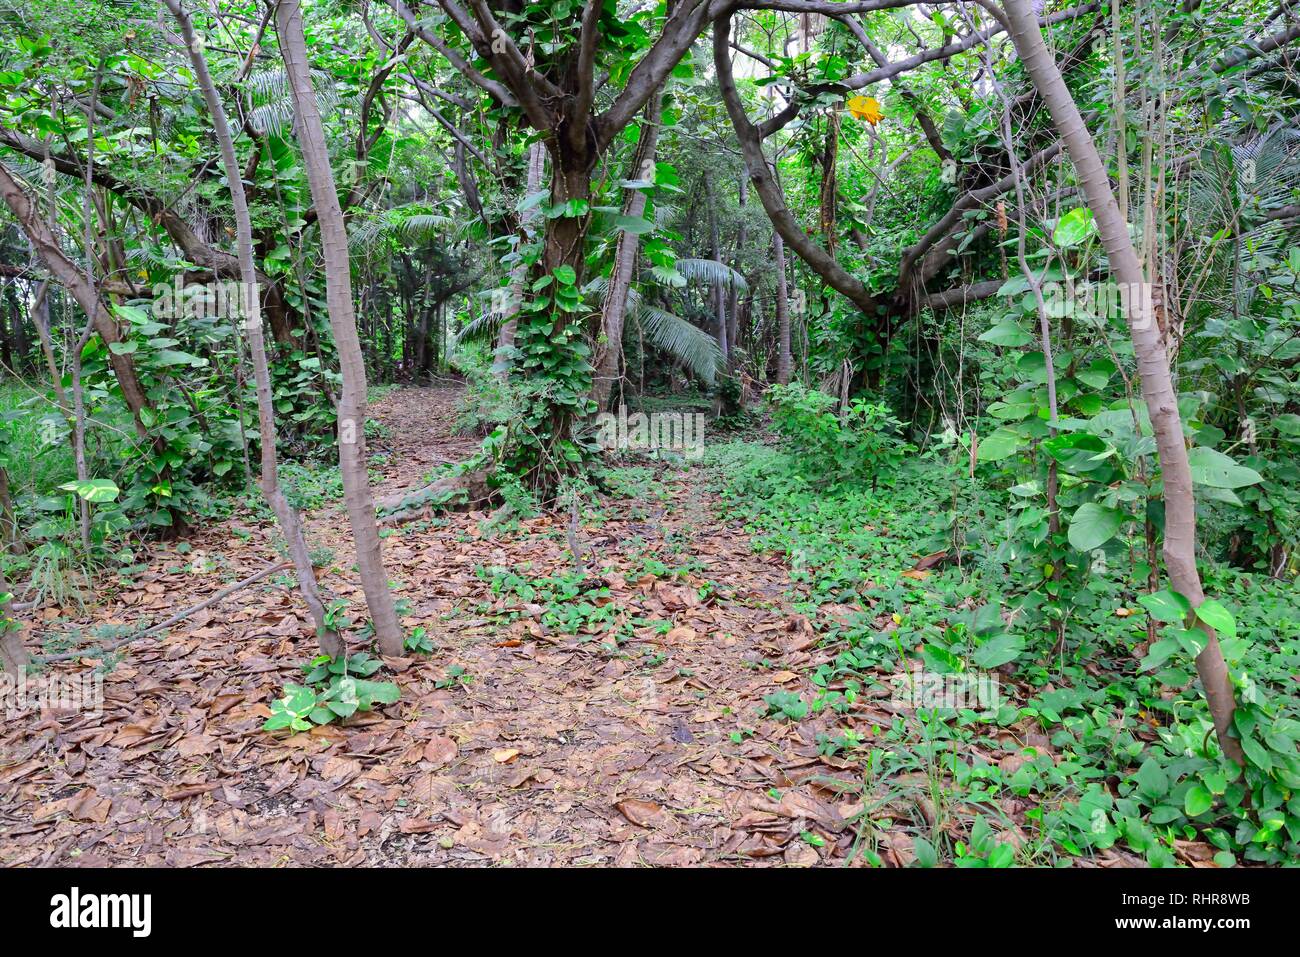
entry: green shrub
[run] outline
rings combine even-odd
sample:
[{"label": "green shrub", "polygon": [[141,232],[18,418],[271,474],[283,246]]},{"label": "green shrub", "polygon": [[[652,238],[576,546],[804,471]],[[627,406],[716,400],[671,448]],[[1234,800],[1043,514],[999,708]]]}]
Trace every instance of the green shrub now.
[{"label": "green shrub", "polygon": [[841,414],[834,410],[838,400],[826,393],[797,384],[773,386],[768,393],[774,427],[781,436],[785,447],[800,459],[801,470],[813,483],[825,485],[850,485],[870,482],[874,487],[880,479],[887,478],[915,448],[904,442],[899,434],[901,424],[885,404],[855,398]]}]

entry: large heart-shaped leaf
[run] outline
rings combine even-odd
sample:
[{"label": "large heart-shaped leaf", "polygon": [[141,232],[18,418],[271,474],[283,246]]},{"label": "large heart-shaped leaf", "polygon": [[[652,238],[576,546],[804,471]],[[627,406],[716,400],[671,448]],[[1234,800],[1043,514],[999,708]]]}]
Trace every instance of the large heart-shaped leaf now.
[{"label": "large heart-shaped leaf", "polygon": [[1234,489],[1262,482],[1262,476],[1254,470],[1238,464],[1230,457],[1216,450],[1201,445],[1189,450],[1188,457],[1193,481],[1198,484],[1219,489]]},{"label": "large heart-shaped leaf", "polygon": [[1081,551],[1092,551],[1109,541],[1118,531],[1122,523],[1124,515],[1119,509],[1103,506],[1094,502],[1082,504],[1075,512],[1068,530],[1068,538],[1072,546]]}]

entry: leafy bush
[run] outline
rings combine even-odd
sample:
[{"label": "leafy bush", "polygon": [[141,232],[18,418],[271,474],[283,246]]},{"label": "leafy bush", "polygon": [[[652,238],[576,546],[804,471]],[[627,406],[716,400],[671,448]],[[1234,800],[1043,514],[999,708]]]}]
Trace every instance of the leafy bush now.
[{"label": "leafy bush", "polygon": [[870,481],[873,486],[897,467],[914,448],[903,441],[899,435],[901,424],[885,404],[855,398],[840,415],[834,410],[837,400],[826,393],[794,383],[787,386],[774,386],[767,393],[772,406],[773,424],[788,449],[800,458],[803,470],[819,484],[850,485]]},{"label": "leafy bush", "polygon": [[462,433],[485,437],[495,429],[517,417],[517,397],[508,382],[494,373],[491,358],[482,346],[462,345],[452,359],[454,368],[465,376],[467,387],[458,405],[457,429]]}]

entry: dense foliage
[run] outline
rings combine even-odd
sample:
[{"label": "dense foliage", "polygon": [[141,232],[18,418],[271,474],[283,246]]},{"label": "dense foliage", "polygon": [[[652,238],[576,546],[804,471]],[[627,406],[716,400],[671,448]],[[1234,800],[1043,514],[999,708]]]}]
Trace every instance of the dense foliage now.
[{"label": "dense foliage", "polygon": [[[546,509],[567,518],[618,486],[595,427],[601,412],[710,413],[712,425],[745,437],[710,447],[706,464],[730,515],[791,569],[791,596],[832,652],[815,670],[816,700],[774,694],[768,715],[796,721],[829,709],[846,721],[818,745],[882,781],[921,773],[984,809],[957,841],[941,808],[914,841],[919,863],[1050,863],[1124,844],[1154,864],[1174,864],[1180,842],[1209,842],[1220,866],[1300,860],[1300,600],[1300,134],[1294,10],[1264,2],[1028,4],[744,2],[311,2],[190,4],[195,44],[162,4],[0,0],[0,507],[4,608],[82,607],[151,548],[250,507],[258,480],[294,554],[293,513],[343,498],[358,542],[376,537],[365,467],[335,455],[367,440],[363,396],[394,383],[464,380],[462,429],[482,442],[465,461],[443,465],[386,514],[489,505],[498,531]],[[267,729],[307,730],[397,700],[397,685],[372,679],[380,657],[316,658],[274,707]],[[849,722],[856,700],[914,664],[931,676],[995,676],[999,701],[916,707],[867,740]],[[496,571],[491,588],[548,606],[547,627],[573,631],[612,612],[577,580],[536,580]],[[373,597],[387,577],[362,569],[375,626],[361,626],[315,596],[299,554],[297,572],[319,634],[428,655],[428,640],[389,634]],[[1006,803],[1030,800],[1036,831],[1010,852],[987,831]],[[1023,760],[993,765],[962,756],[1011,733],[1028,746]],[[1027,35],[1045,37],[1058,86],[1036,73]],[[247,323],[265,326],[270,395],[258,394],[259,350]],[[319,110],[326,148],[316,156],[303,122]],[[230,177],[242,182],[250,223],[243,237]],[[228,125],[238,170],[223,167],[220,130]],[[301,31],[308,64],[292,72],[292,31]],[[1123,253],[1134,255],[1144,281],[1122,282]],[[344,230],[336,235],[322,192],[336,194]],[[1072,141],[1063,101],[1078,107],[1082,129]],[[226,115],[210,108],[197,56]],[[1155,400],[1154,369],[1170,382],[1169,400]],[[1090,180],[1082,140],[1102,166]]]}]

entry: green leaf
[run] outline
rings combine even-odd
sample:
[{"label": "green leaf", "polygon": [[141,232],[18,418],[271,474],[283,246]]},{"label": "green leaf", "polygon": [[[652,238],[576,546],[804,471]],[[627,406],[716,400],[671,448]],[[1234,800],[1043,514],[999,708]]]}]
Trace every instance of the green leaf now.
[{"label": "green leaf", "polygon": [[1273,418],[1272,423],[1277,430],[1288,435],[1296,436],[1300,435],[1300,415],[1293,413],[1287,413]]},{"label": "green leaf", "polygon": [[991,669],[1011,661],[1018,657],[1024,649],[1023,640],[1013,635],[1002,634],[994,637],[975,649],[972,655],[972,660],[977,667],[984,669]]},{"label": "green leaf", "polygon": [[616,229],[636,235],[640,235],[649,232],[654,229],[654,223],[642,217],[634,217],[623,215],[615,216],[614,224]]},{"label": "green leaf", "polygon": [[1071,210],[1061,217],[1053,231],[1053,242],[1059,247],[1070,247],[1080,244],[1095,234],[1096,230],[1092,210],[1085,206]]},{"label": "green leaf", "polygon": [[1254,470],[1236,463],[1232,458],[1216,450],[1201,445],[1189,450],[1188,458],[1193,480],[1196,484],[1223,489],[1234,489],[1262,482],[1262,476]]},{"label": "green leaf", "polygon": [[1166,589],[1152,594],[1140,596],[1138,600],[1147,610],[1150,615],[1158,621],[1165,622],[1183,622],[1191,612],[1191,605],[1185,597],[1175,592]]},{"label": "green leaf", "polygon": [[1026,345],[1034,339],[1017,324],[1010,321],[1003,321],[992,327],[978,337],[980,341],[988,342],[994,345],[1006,347],[1017,347]]},{"label": "green leaf", "polygon": [[189,365],[197,368],[208,364],[206,359],[183,351],[168,349],[162,349],[150,354],[149,359],[155,364],[164,366],[179,365]]},{"label": "green leaf", "polygon": [[115,500],[121,491],[112,481],[106,480],[91,479],[74,481],[58,486],[61,490],[74,492],[81,498],[88,502],[97,503]]},{"label": "green leaf", "polygon": [[1152,798],[1161,798],[1168,790],[1169,784],[1167,774],[1155,758],[1147,758],[1140,767],[1134,778],[1136,784],[1143,795]]},{"label": "green leaf", "polygon": [[977,458],[980,462],[996,461],[1006,457],[1016,452],[1022,443],[1022,438],[1015,432],[1006,428],[999,428],[981,440],[978,447]]},{"label": "green leaf", "polygon": [[563,285],[572,286],[576,281],[576,273],[573,267],[566,264],[557,267],[554,271],[554,275],[557,281]]},{"label": "green leaf", "polygon": [[1206,599],[1195,611],[1198,618],[1217,632],[1227,638],[1233,638],[1237,635],[1235,620],[1231,612],[1219,602],[1213,599]]},{"label": "green leaf", "polygon": [[1009,843],[1000,843],[990,853],[988,857],[988,866],[991,868],[1006,868],[1011,867],[1014,863],[1014,850]]},{"label": "green leaf", "polygon": [[1254,739],[1243,734],[1240,739],[1241,747],[1250,763],[1263,772],[1268,773],[1273,769],[1273,763],[1266,749]]},{"label": "green leaf", "polygon": [[913,851],[915,855],[917,865],[922,868],[932,868],[938,865],[938,854],[932,843],[920,836],[916,836],[913,840]]},{"label": "green leaf", "polygon": [[1109,467],[1105,461],[1108,446],[1101,438],[1090,433],[1063,433],[1042,442],[1042,449],[1059,463],[1061,467],[1072,474],[1085,473]]},{"label": "green leaf", "polygon": [[1081,551],[1089,552],[1108,542],[1120,529],[1124,515],[1119,509],[1108,507],[1093,502],[1081,505],[1075,512],[1068,529],[1068,538],[1072,546]]},{"label": "green leaf", "polygon": [[1200,785],[1195,785],[1184,795],[1184,810],[1189,817],[1195,817],[1208,811],[1213,806],[1213,798],[1210,792],[1204,787]]},{"label": "green leaf", "polygon": [[1142,670],[1153,670],[1161,665],[1171,656],[1181,650],[1181,645],[1178,641],[1166,638],[1156,642],[1149,647],[1147,654],[1143,660],[1141,666]]}]

